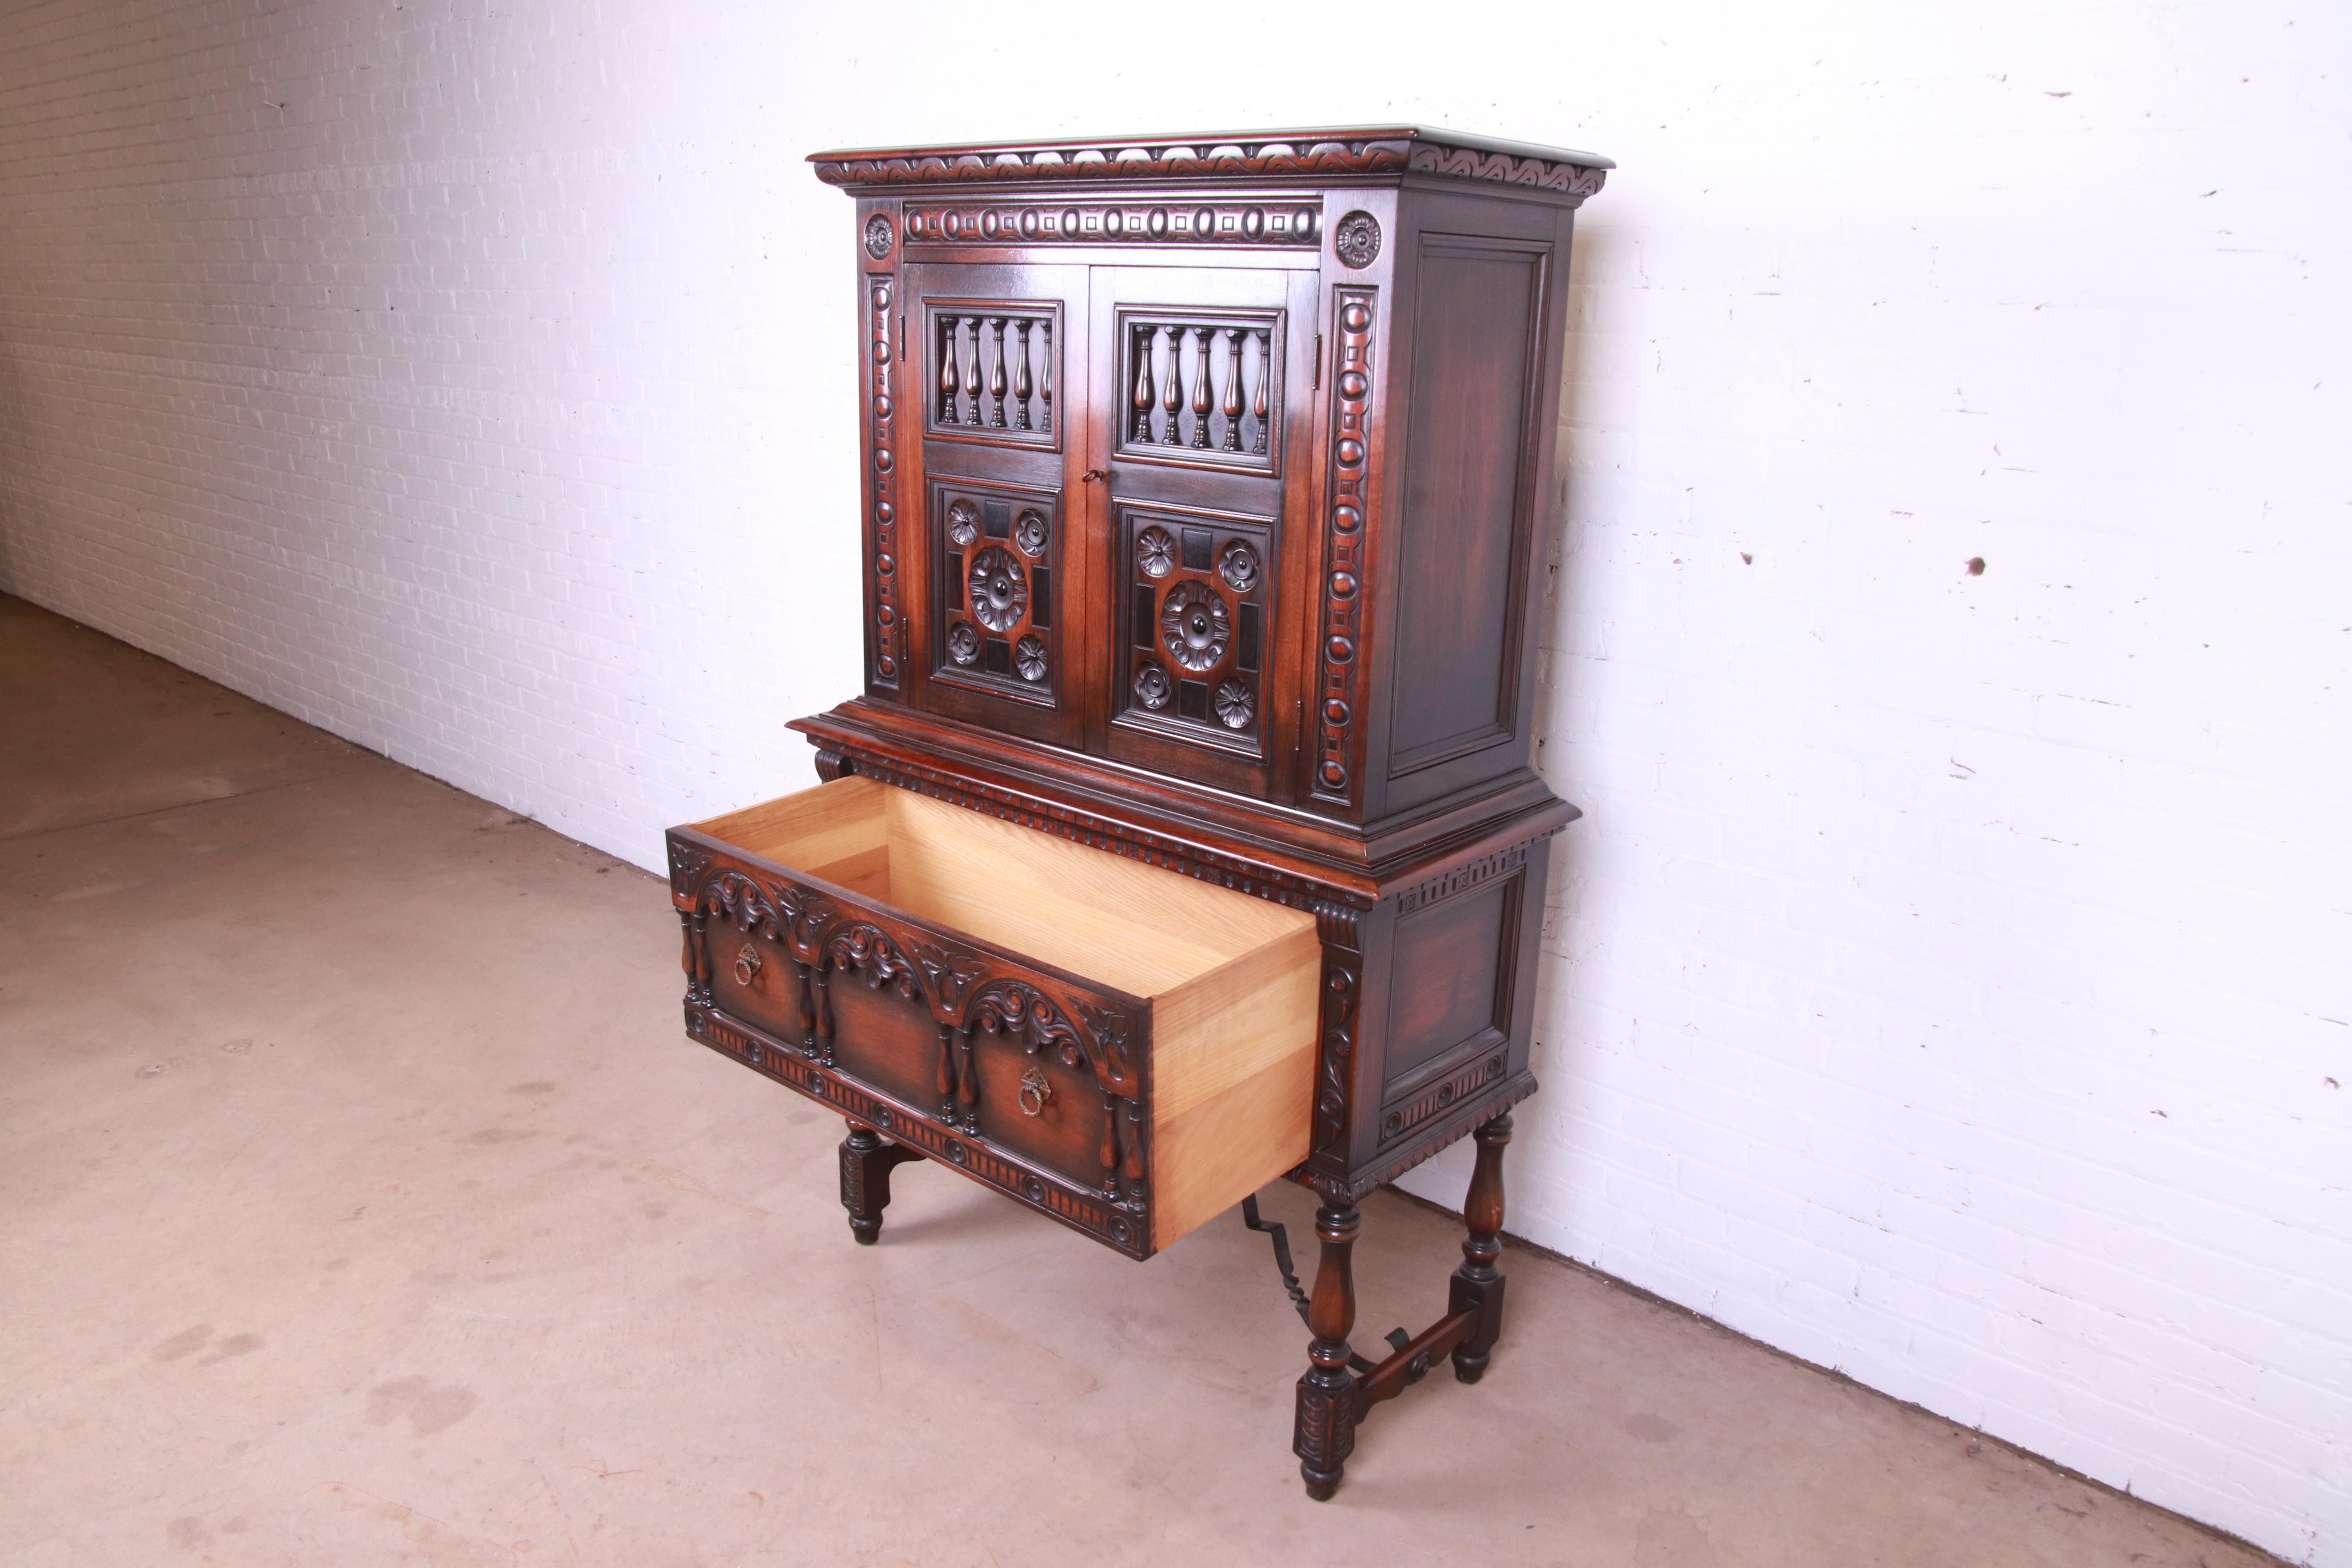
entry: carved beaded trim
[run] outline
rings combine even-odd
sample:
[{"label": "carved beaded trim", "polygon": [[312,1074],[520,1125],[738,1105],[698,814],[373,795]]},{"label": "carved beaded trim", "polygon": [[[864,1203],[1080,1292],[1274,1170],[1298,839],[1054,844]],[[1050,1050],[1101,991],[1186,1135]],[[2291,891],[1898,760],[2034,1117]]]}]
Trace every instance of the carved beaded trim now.
[{"label": "carved beaded trim", "polygon": [[874,687],[898,690],[903,651],[903,618],[895,575],[897,561],[895,455],[889,444],[893,406],[893,375],[891,335],[892,277],[886,274],[868,278],[869,396],[866,426],[868,446],[872,556],[871,584],[872,657],[868,679]]},{"label": "carved beaded trim", "polygon": [[1334,1202],[1352,1202],[1436,1154],[1455,1141],[1531,1096],[1539,1086],[1532,1076],[1524,1072],[1506,1081],[1498,1093],[1490,1086],[1465,1110],[1457,1100],[1454,1114],[1425,1125],[1419,1135],[1400,1151],[1357,1173],[1351,1181],[1305,1163],[1289,1173],[1290,1178]]},{"label": "carved beaded trim", "polygon": [[1519,869],[1527,861],[1528,847],[1522,844],[1498,851],[1403,890],[1398,897],[1398,910],[1401,916],[1449,898],[1487,881]]},{"label": "carved beaded trim", "polygon": [[1457,1103],[1467,1100],[1479,1090],[1504,1077],[1507,1051],[1497,1047],[1439,1083],[1427,1087],[1408,1103],[1391,1110],[1381,1118],[1378,1141],[1383,1146],[1410,1132]]},{"label": "carved beaded trim", "polygon": [[1063,245],[1177,244],[1307,247],[1316,243],[1320,211],[1313,205],[1204,203],[1198,205],[1123,205],[997,204],[911,207],[906,220],[908,240],[935,245],[1022,247]]},{"label": "carved beaded trim", "polygon": [[1360,686],[1365,521],[1377,455],[1370,447],[1370,350],[1377,290],[1367,287],[1336,289],[1338,342],[1334,362],[1331,462],[1324,579],[1324,626],[1316,720],[1318,744],[1310,786],[1313,798],[1353,805],[1359,797],[1353,767]]},{"label": "carved beaded trim", "polygon": [[1118,1201],[1009,1157],[961,1130],[941,1126],[918,1110],[886,1101],[861,1086],[830,1074],[795,1051],[734,1020],[689,1002],[684,1013],[688,1036],[739,1060],[845,1115],[887,1131],[896,1142],[918,1149],[1139,1259],[1150,1255],[1149,1194],[1139,1189]]}]

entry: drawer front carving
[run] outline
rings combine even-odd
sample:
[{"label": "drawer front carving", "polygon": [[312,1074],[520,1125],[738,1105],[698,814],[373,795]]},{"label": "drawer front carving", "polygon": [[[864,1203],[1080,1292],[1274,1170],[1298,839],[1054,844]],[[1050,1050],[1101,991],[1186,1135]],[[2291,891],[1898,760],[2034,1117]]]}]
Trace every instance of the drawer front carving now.
[{"label": "drawer front carving", "polygon": [[1118,500],[1113,502],[1122,613],[1114,675],[1114,710],[1119,726],[1261,759],[1264,753],[1265,681],[1272,646],[1272,519]]},{"label": "drawer front carving", "polygon": [[855,1089],[873,1110],[848,1113],[1139,1258],[1165,1247],[1307,1156],[1318,946],[1312,917],[854,775],[669,834],[673,901],[682,918],[688,1026],[698,1037],[810,1093]]},{"label": "drawer front carving", "polygon": [[[887,1131],[897,1137],[919,1120],[961,1142],[968,1155],[994,1149],[1034,1173],[1099,1199],[1091,1230],[1122,1248],[1141,1245],[1151,1235],[1147,1077],[1149,1005],[920,929],[836,889],[820,889],[723,854],[712,855],[687,889],[685,954],[689,1007],[749,1028],[742,1040],[761,1039],[892,1108]],[[1011,1189],[1043,1203],[1018,1183]]]},{"label": "drawer front carving", "polygon": [[1048,490],[936,477],[929,487],[930,557],[937,564],[933,624],[939,628],[932,679],[1021,701],[1054,708],[1060,686],[1062,621],[1057,598],[1064,541],[1059,499]]}]

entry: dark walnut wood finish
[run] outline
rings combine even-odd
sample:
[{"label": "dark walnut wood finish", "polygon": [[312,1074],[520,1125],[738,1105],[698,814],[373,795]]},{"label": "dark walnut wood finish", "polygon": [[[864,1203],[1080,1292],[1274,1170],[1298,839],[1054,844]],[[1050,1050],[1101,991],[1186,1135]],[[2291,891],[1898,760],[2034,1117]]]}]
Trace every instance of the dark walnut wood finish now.
[{"label": "dark walnut wood finish", "polygon": [[[1612,165],[1590,155],[1407,127],[824,153],[815,173],[856,196],[864,474],[866,691],[796,725],[818,746],[822,789],[670,835],[674,892],[685,928],[688,1033],[843,1112],[843,1199],[858,1241],[877,1238],[892,1166],[918,1156],[951,1166],[1139,1258],[1283,1172],[1318,1193],[1320,1252],[1295,1443],[1310,1496],[1333,1494],[1362,1415],[1449,1355],[1462,1382],[1483,1375],[1501,1331],[1502,1157],[1512,1106],[1530,1093],[1529,1032],[1549,838],[1574,817],[1529,767],[1538,608],[1574,212]],[[1447,1315],[1375,1365],[1349,1348],[1359,1198],[1474,1131],[1480,1149]],[[862,848],[799,824],[846,814],[869,821]]]}]

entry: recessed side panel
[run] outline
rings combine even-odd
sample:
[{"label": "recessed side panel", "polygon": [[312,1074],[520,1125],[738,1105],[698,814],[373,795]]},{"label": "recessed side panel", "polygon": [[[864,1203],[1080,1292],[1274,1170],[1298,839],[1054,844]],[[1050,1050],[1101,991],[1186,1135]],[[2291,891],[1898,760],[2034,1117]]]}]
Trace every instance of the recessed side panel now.
[{"label": "recessed side panel", "polygon": [[1376,1145],[1384,1149],[1505,1079],[1525,1045],[1518,1015],[1528,905],[1526,848],[1488,858],[1405,896],[1397,925]]},{"label": "recessed side panel", "polygon": [[1391,810],[1414,793],[1400,782],[1454,759],[1511,740],[1518,697],[1518,654],[1535,498],[1528,492],[1536,447],[1532,404],[1538,363],[1549,250],[1517,242],[1435,233],[1422,235],[1416,286],[1411,413],[1391,584],[1396,607],[1389,752]]}]

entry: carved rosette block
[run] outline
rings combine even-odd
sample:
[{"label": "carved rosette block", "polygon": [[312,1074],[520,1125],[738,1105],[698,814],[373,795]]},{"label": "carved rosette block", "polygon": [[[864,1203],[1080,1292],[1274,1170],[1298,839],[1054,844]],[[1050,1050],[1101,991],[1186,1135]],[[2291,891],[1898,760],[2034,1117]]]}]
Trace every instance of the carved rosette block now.
[{"label": "carved rosette block", "polygon": [[1331,443],[1323,582],[1323,632],[1315,727],[1317,744],[1310,784],[1312,798],[1345,806],[1360,801],[1360,713],[1364,660],[1365,527],[1380,455],[1371,448],[1370,364],[1377,289],[1352,286],[1335,290],[1336,350],[1333,356]]},{"label": "carved rosette block", "polygon": [[1356,210],[1346,215],[1334,230],[1334,250],[1339,258],[1350,268],[1360,270],[1370,266],[1380,254],[1383,237],[1378,220],[1370,213]]}]

